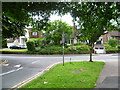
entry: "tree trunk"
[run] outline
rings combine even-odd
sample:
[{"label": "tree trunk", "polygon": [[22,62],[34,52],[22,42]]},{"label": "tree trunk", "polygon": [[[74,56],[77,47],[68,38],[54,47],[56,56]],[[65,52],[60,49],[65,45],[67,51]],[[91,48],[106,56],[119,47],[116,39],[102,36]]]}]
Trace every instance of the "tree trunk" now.
[{"label": "tree trunk", "polygon": [[90,47],[90,58],[89,62],[94,62],[92,60],[92,56],[94,44],[93,43]]}]

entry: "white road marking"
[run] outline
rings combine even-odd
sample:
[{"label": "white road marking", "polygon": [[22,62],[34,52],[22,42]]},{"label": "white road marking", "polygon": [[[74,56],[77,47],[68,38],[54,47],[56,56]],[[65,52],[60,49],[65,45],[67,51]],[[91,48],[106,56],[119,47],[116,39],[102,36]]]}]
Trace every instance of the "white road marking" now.
[{"label": "white road marking", "polygon": [[13,70],[0,74],[0,76],[1,76],[11,73],[17,71],[21,69],[23,69],[23,67],[21,67],[15,70]]},{"label": "white road marking", "polygon": [[3,66],[8,66],[10,64],[3,64]]},{"label": "white road marking", "polygon": [[38,59],[37,61],[33,61],[32,64],[39,62]]},{"label": "white road marking", "polygon": [[16,65],[13,67],[20,67],[22,65],[20,64]]}]

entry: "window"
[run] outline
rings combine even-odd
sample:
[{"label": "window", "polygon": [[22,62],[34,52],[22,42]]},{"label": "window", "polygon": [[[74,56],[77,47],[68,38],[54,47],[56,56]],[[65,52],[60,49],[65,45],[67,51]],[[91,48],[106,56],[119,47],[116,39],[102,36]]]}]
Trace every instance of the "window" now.
[{"label": "window", "polygon": [[100,49],[105,49],[101,47]]},{"label": "window", "polygon": [[32,32],[33,37],[34,36],[37,36],[37,32]]},{"label": "window", "polygon": [[94,48],[97,49],[98,49],[98,47]]}]

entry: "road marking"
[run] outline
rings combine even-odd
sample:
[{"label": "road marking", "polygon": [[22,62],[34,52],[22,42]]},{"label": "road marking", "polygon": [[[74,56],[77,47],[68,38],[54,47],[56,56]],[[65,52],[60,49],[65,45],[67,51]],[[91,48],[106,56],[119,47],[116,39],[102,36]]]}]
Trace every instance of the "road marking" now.
[{"label": "road marking", "polygon": [[17,64],[19,65],[15,65],[14,67],[21,67],[21,64]]},{"label": "road marking", "polygon": [[55,63],[51,65],[50,64],[47,68],[40,72],[29,78],[17,84],[10,88],[19,88],[23,86],[36,78],[40,76],[49,70],[54,66],[63,62],[58,62],[56,63]]},{"label": "road marking", "polygon": [[3,66],[8,66],[10,64],[3,64]]},{"label": "road marking", "polygon": [[17,71],[21,69],[23,69],[23,67],[21,67],[15,70],[13,70],[0,74],[0,76],[1,76],[11,73]]},{"label": "road marking", "polygon": [[37,61],[33,61],[32,64],[39,62],[38,59]]}]

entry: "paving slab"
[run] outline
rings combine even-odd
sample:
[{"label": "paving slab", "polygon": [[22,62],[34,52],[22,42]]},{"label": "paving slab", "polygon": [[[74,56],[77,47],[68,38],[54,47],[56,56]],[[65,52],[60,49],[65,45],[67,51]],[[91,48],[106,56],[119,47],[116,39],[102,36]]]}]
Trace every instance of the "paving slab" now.
[{"label": "paving slab", "polygon": [[120,78],[118,70],[118,60],[117,59],[115,60],[111,60],[105,61],[105,64],[103,68],[102,72],[101,72],[96,84],[96,88],[100,88],[98,89],[102,88],[101,89],[105,88],[109,88],[110,89],[111,87],[111,90],[115,90],[116,87],[116,89],[120,88],[119,85],[120,87],[120,83],[118,82],[120,82],[119,78]]},{"label": "paving slab", "polygon": [[[106,77],[102,83],[98,86],[96,87],[101,88],[118,88],[120,85],[120,83],[117,83],[120,82],[120,81],[118,78],[120,78],[120,77],[116,76],[109,76],[111,77]],[[119,81],[118,81],[118,80],[119,80]]]}]

